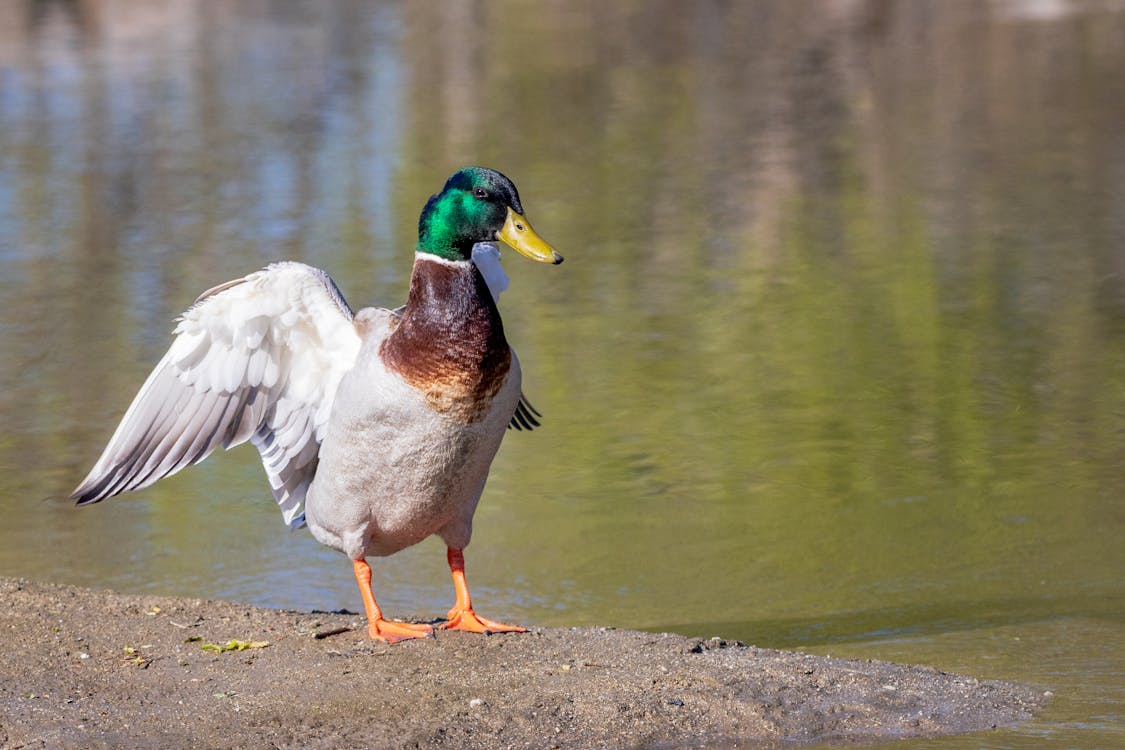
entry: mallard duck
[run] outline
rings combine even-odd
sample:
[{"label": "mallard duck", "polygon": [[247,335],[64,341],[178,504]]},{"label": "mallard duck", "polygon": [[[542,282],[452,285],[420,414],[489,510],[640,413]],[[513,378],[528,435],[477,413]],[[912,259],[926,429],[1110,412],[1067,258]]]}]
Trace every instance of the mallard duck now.
[{"label": "mallard duck", "polygon": [[370,638],[393,642],[432,635],[431,626],[385,620],[373,594],[368,556],[388,556],[435,534],[444,540],[457,599],[442,628],[484,633],[524,630],[483,618],[474,611],[465,575],[463,550],[470,542],[474,512],[506,427],[535,427],[537,414],[521,394],[521,366],[506,339],[495,299],[506,283],[494,242],[498,239],[534,261],[557,264],[563,260],[529,225],[514,183],[495,170],[473,167],[458,170],[422,209],[407,303],[397,310],[366,308],[354,314],[328,273],[297,262],[282,262],[205,291],[178,321],[170,348],[142,386],[94,467],[71,495],[82,506],[149,485],[207,457],[218,445],[227,448],[249,440],[259,451],[276,501],[290,527],[306,525],[316,540],[350,557],[365,607]]}]

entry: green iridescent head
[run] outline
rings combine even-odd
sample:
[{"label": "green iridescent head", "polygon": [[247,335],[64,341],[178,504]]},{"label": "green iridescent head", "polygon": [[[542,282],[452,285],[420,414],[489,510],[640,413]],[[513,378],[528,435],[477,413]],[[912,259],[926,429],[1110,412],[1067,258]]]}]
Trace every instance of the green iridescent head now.
[{"label": "green iridescent head", "polygon": [[482,167],[466,167],[451,175],[441,192],[431,197],[422,211],[419,221],[419,236],[416,248],[418,252],[431,254],[447,260],[461,261],[470,259],[473,245],[479,242],[503,241],[525,256],[537,261],[558,264],[564,259],[538,236],[523,216],[523,209],[515,185],[504,174]]}]

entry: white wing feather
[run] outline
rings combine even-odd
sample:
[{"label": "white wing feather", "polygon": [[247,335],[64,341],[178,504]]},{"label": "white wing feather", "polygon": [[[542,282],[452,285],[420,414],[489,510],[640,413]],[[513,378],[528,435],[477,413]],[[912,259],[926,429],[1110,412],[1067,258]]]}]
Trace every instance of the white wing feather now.
[{"label": "white wing feather", "polygon": [[330,277],[322,271],[296,262],[282,262],[205,292],[179,320],[172,345],[141,388],[93,469],[72,495],[81,504],[94,503],[119,493],[144,487],[206,458],[217,446],[228,448],[249,440],[259,449],[275,497],[288,525],[301,525],[304,496],[314,475],[335,392],[343,375],[352,368],[362,342],[353,324],[353,314]]},{"label": "white wing feather", "polygon": [[[499,295],[509,287],[509,278],[502,267],[499,246],[494,242],[476,243],[472,249],[471,257],[489,288],[494,302],[498,304]],[[530,431],[541,425],[537,418],[542,416],[530,403],[522,391],[516,410],[509,424],[509,429]]]}]

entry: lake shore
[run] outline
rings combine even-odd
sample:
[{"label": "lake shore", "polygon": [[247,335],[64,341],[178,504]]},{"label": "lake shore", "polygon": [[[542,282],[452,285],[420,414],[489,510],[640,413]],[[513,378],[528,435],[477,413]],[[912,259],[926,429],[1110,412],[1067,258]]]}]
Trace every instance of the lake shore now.
[{"label": "lake shore", "polygon": [[362,615],[269,610],[220,601],[127,595],[0,577],[0,631],[7,637],[0,653],[0,748],[230,747],[507,748],[578,748],[773,742],[872,741],[985,730],[1030,718],[1049,698],[1030,687],[875,661],[852,661],[758,648],[731,642],[605,628],[533,629],[530,633],[487,636],[439,632],[436,638],[388,646],[368,640]]}]

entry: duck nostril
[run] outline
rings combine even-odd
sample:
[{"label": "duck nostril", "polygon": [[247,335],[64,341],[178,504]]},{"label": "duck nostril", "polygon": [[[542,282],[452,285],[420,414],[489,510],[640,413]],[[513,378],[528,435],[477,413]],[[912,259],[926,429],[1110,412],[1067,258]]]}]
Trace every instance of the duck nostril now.
[{"label": "duck nostril", "polygon": [[524,231],[524,226],[521,224],[517,223],[515,226],[518,231]]}]

